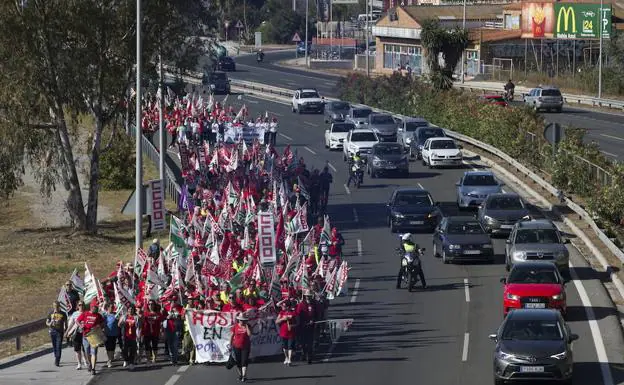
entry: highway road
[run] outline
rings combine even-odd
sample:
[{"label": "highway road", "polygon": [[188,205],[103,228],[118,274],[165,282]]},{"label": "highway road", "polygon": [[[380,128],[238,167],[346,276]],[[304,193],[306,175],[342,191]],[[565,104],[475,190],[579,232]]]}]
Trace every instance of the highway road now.
[{"label": "highway road", "polygon": [[[414,383],[425,385],[480,385],[492,383],[492,342],[486,337],[497,330],[502,318],[502,286],[499,280],[505,273],[503,262],[504,239],[495,239],[496,264],[446,265],[431,256],[431,234],[415,234],[416,241],[427,250],[423,263],[430,289],[411,293],[395,289],[396,275],[400,263],[394,252],[397,242],[397,234],[391,234],[386,226],[385,203],[394,189],[400,186],[421,186],[430,191],[447,215],[456,213],[454,186],[464,169],[429,170],[417,162],[412,162],[409,179],[389,178],[367,179],[361,189],[345,189],[346,169],[340,152],[328,152],[323,145],[324,120],[318,115],[293,115],[287,105],[266,101],[245,95],[241,100],[231,96],[227,102],[237,108],[244,102],[253,115],[266,112],[279,118],[280,124],[278,146],[292,145],[310,166],[321,168],[328,162],[335,175],[328,209],[332,221],[342,232],[346,241],[346,257],[352,265],[349,281],[350,294],[331,303],[330,318],[352,317],[356,320],[352,329],[333,347],[324,346],[315,364],[298,363],[293,367],[284,367],[280,357],[250,365],[249,382],[275,384],[294,382],[301,385],[324,384],[353,384],[368,385]],[[568,284],[569,319],[572,330],[581,336],[575,347],[575,385],[624,384],[624,378],[616,369],[623,361],[622,338],[615,312],[597,275],[588,268],[575,249],[571,249],[574,272],[579,279]],[[111,385],[130,383],[141,385],[193,385],[202,383],[237,384],[235,372],[218,365],[171,366],[164,363],[152,367],[140,366],[132,373],[119,368],[101,370],[94,384]],[[476,161],[466,165],[467,169],[482,167]],[[177,153],[169,151],[172,159],[177,162]]]},{"label": "highway road", "polygon": [[[237,64],[237,72],[229,74],[231,78],[268,84],[278,87],[294,89],[300,87],[315,87],[323,95],[333,97],[337,96],[336,82],[340,76],[332,74],[305,71],[294,68],[287,68],[274,63],[295,57],[294,51],[282,51],[280,52],[267,52],[264,63],[257,64],[255,56],[241,56],[236,58]],[[593,110],[566,106],[563,113],[543,113],[546,121],[587,129],[586,141],[594,141],[599,144],[600,148],[604,154],[613,159],[624,162],[624,115],[616,112],[600,112]]]}]

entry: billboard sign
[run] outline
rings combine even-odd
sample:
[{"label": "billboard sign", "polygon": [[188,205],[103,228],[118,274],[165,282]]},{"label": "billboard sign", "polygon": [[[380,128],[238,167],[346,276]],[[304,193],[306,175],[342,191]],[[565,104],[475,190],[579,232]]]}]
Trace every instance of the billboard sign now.
[{"label": "billboard sign", "polygon": [[603,38],[610,38],[612,25],[611,24],[612,10],[610,4],[605,4],[601,9],[599,4],[581,3],[563,3],[523,2],[521,24],[522,38],[539,39],[599,39],[601,24],[602,24]]},{"label": "billboard sign", "polygon": [[612,9],[610,4],[604,4],[601,13],[599,4],[571,3],[555,3],[554,11],[556,16],[555,31],[555,38],[562,39],[600,39],[601,22],[602,24],[603,38],[610,38]]}]

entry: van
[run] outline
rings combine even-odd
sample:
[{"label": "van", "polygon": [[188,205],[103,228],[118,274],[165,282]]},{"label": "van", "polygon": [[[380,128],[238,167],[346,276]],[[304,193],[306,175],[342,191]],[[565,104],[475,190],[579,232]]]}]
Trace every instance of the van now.
[{"label": "van", "polygon": [[357,20],[360,23],[365,23],[368,17],[368,21],[371,22],[375,22],[379,19],[379,15],[377,14],[359,14]]}]

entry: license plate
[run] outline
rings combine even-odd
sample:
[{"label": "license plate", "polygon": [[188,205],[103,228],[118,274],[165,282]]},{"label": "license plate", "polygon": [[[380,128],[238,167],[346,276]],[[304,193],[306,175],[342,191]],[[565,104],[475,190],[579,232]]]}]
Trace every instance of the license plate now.
[{"label": "license plate", "polygon": [[466,250],[462,253],[470,255],[481,254],[481,251],[479,250]]},{"label": "license plate", "polygon": [[513,225],[501,225],[501,229],[512,229],[513,227]]},{"label": "license plate", "polygon": [[410,221],[409,223],[412,225],[422,225],[425,223],[422,221]]},{"label": "license plate", "polygon": [[540,373],[544,372],[544,367],[542,366],[524,366],[520,367],[520,372],[527,373]]},{"label": "license plate", "polygon": [[524,308],[531,309],[542,309],[546,307],[546,304],[544,303],[525,303],[524,306]]},{"label": "license plate", "polygon": [[394,166],[388,165],[390,166],[386,166],[386,169],[396,169],[396,166]]}]

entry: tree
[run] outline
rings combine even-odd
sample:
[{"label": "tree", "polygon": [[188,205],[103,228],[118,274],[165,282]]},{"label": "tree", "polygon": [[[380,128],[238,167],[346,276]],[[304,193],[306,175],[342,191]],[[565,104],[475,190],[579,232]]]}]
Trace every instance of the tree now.
[{"label": "tree", "polygon": [[[453,74],[459,61],[468,43],[468,32],[464,29],[458,29],[448,30],[443,27],[437,19],[429,19],[422,22],[421,39],[422,44],[425,49],[426,62],[430,71],[429,76],[432,85],[437,89],[444,90],[452,88]],[[440,64],[440,55],[443,59],[443,65]]]},{"label": "tree", "polygon": [[[41,184],[41,193],[48,194],[60,182],[68,192],[66,206],[75,230],[93,232],[97,231],[97,213],[101,155],[112,147],[116,131],[114,124],[109,138],[103,138],[104,128],[131,103],[124,99],[132,80],[134,59],[136,54],[135,3],[124,0],[33,0],[26,2],[1,2],[0,7],[0,136],[6,145],[0,152],[0,195],[10,197],[21,184],[25,162],[29,163],[36,172],[35,176]],[[144,3],[142,52],[144,67],[151,73],[159,51],[173,64],[192,69],[202,49],[198,41],[200,23],[189,22],[188,8],[194,3],[189,0],[174,1],[157,0]],[[83,201],[76,163],[76,145],[80,133],[76,129],[77,117],[82,114],[89,114],[93,121],[88,144],[89,167],[87,203]]]}]

